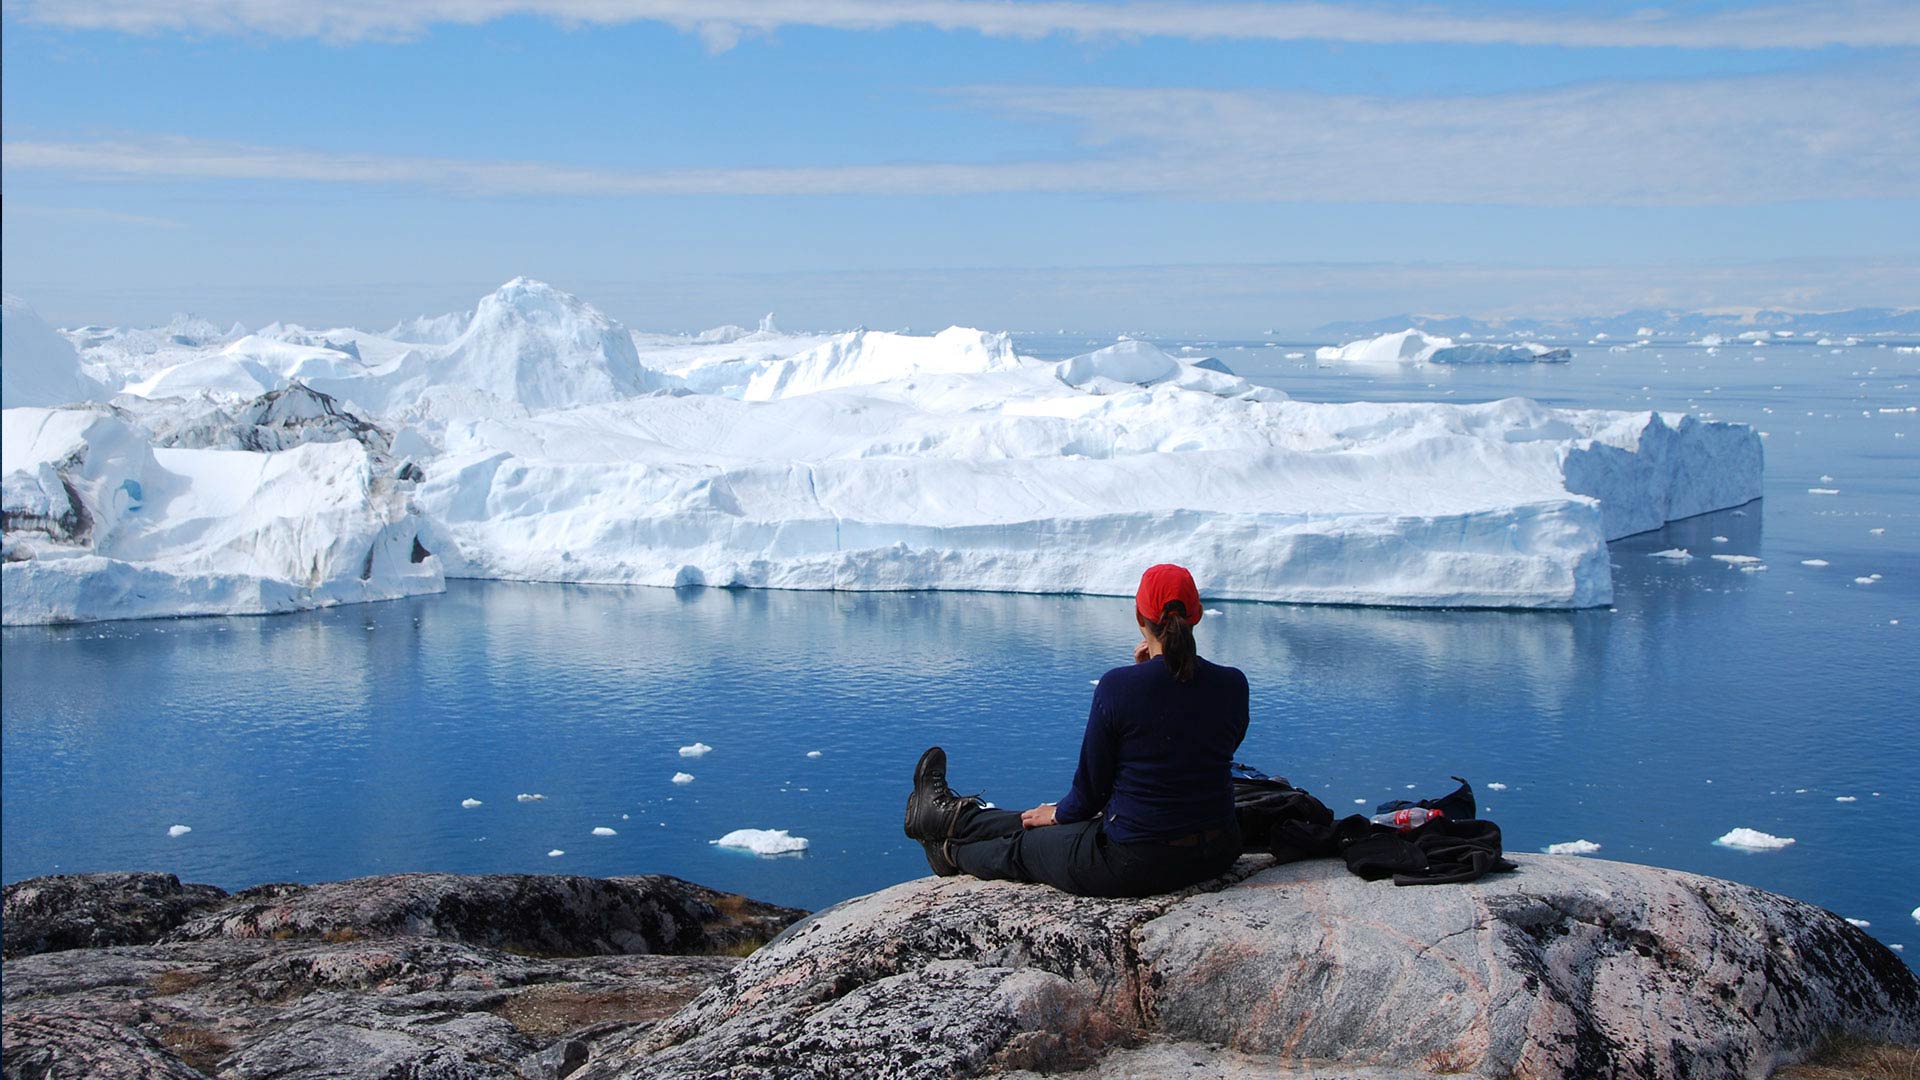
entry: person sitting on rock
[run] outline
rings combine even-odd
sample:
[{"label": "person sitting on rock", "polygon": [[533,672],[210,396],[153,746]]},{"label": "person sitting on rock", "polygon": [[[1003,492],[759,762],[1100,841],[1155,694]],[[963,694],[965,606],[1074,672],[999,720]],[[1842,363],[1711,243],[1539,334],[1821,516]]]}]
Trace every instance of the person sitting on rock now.
[{"label": "person sitting on rock", "polygon": [[1179,565],[1160,564],[1145,571],[1136,596],[1136,619],[1142,638],[1135,649],[1133,664],[1108,671],[1097,684],[1072,786],[1065,798],[1021,813],[990,808],[977,797],[958,797],[946,783],[947,756],[937,745],[925,751],[916,767],[905,818],[905,835],[922,843],[933,872],[946,877],[964,872],[977,878],[1040,882],[1083,896],[1144,896],[1177,890],[1222,874],[1238,857],[1240,846],[1229,767],[1249,725],[1249,685],[1241,670],[1211,663],[1197,655],[1192,628],[1204,614],[1192,575]]}]

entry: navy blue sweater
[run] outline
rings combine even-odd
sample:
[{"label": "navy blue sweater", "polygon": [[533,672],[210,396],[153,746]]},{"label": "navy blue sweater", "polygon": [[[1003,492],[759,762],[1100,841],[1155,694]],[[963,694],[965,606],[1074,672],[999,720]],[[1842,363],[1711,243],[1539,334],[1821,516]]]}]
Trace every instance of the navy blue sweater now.
[{"label": "navy blue sweater", "polygon": [[1178,683],[1166,663],[1155,659],[1107,671],[1096,688],[1071,791],[1055,805],[1057,823],[1081,822],[1105,810],[1107,835],[1122,843],[1164,841],[1227,825],[1233,818],[1233,795],[1229,767],[1249,725],[1249,686],[1241,670],[1198,660],[1193,681]]}]

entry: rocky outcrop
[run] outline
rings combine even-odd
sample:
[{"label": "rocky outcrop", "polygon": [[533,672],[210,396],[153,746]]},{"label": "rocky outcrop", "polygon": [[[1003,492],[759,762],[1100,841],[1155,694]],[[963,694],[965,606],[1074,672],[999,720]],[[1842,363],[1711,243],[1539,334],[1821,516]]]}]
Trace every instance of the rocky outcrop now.
[{"label": "rocky outcrop", "polygon": [[228,904],[180,926],[172,937],[182,940],[222,937],[282,939],[403,936],[448,939],[521,953],[550,956],[709,952],[767,940],[802,914],[661,875],[597,878],[569,875],[471,875],[420,873],[382,876],[314,885],[264,885],[236,893]]},{"label": "rocky outcrop", "polygon": [[6,886],[0,904],[5,958],[57,950],[153,942],[189,918],[227,899],[227,891],[210,885],[183,885],[175,875],[145,872],[46,876]]},{"label": "rocky outcrop", "polygon": [[314,885],[266,885],[231,896],[209,886],[183,886],[169,875],[112,874],[35,879],[6,887],[5,910],[9,956],[3,973],[5,1077],[413,1077],[452,1080],[562,1076],[574,1071],[610,1039],[624,1046],[722,977],[744,953],[804,914],[662,876],[598,879],[570,876],[410,874]]},{"label": "rocky outcrop", "polygon": [[[136,1077],[695,1078],[933,1077],[1067,1073],[1091,1078],[1270,1077],[1424,1080],[1440,1077],[1762,1077],[1835,1035],[1909,1044],[1920,1037],[1920,982],[1886,947],[1827,911],[1743,885],[1664,870],[1570,857],[1518,856],[1519,870],[1470,885],[1408,888],[1357,879],[1334,860],[1275,866],[1265,857],[1242,859],[1227,876],[1182,894],[1139,900],[1087,900],[1034,885],[926,878],[846,902],[793,924],[744,961],[729,956],[801,914],[665,878],[471,877],[425,874],[248,890],[180,918],[112,899],[109,882],[60,886],[88,899],[93,930],[146,943],[17,955],[4,965],[6,1077]],[[8,931],[30,896],[52,896],[48,879],[8,887]],[[133,929],[113,930],[114,911],[134,912]]]},{"label": "rocky outcrop", "polygon": [[1092,1076],[1592,1077],[1764,1076],[1836,1033],[1896,1042],[1920,1038],[1920,983],[1886,947],[1827,911],[1743,885],[1662,870],[1580,858],[1520,857],[1521,870],[1466,886],[1407,888],[1360,880],[1331,860],[1274,867],[1245,858],[1228,878],[1181,896],[1142,901],[1085,901],[1042,888],[956,878],[915,881],[826,910],[792,929],[650,1034],[589,1064],[580,1077],[944,1076],[956,1073],[1087,1069]]}]

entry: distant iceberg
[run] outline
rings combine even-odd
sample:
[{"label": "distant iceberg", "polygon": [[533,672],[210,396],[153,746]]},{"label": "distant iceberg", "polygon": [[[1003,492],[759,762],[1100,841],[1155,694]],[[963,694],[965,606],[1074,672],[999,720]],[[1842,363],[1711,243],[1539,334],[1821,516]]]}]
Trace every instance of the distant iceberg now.
[{"label": "distant iceberg", "polygon": [[[76,330],[54,369],[127,388],[112,405],[6,410],[5,616],[11,622],[290,609],[435,591],[447,576],[545,581],[852,590],[956,589],[1048,593],[1117,593],[1147,565],[1176,555],[1194,568],[1211,598],[1416,606],[1587,607],[1612,599],[1606,541],[1758,497],[1763,454],[1753,429],[1681,414],[1554,409],[1521,398],[1476,405],[1297,402],[1202,359],[1192,362],[1131,339],[1057,362],[1020,355],[1007,335],[956,326],[928,336],[880,331],[786,335],[770,324],[729,342],[631,332],[577,296],[518,278],[483,299],[445,343],[282,326],[189,347],[146,331]],[[1409,331],[1357,344],[1364,354],[1429,359],[1433,348],[1538,348],[1470,345]],[[450,323],[395,328],[417,339],[443,336]],[[8,306],[7,373],[12,386],[15,306]]]},{"label": "distant iceberg", "polygon": [[1508,343],[1473,342],[1457,344],[1450,338],[1430,335],[1416,329],[1407,330],[1317,349],[1315,356],[1319,362],[1365,365],[1429,363],[1458,365],[1465,364],[1564,362],[1571,359],[1571,349],[1551,347],[1532,342]]}]

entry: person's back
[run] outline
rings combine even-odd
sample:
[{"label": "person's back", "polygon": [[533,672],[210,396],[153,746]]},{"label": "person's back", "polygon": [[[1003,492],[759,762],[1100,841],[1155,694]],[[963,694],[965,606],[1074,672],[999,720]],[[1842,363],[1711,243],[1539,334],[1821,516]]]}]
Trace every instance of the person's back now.
[{"label": "person's back", "polygon": [[[1078,821],[1104,810],[1107,834],[1119,842],[1168,841],[1222,827],[1233,818],[1233,795],[1229,767],[1248,727],[1250,687],[1242,671],[1196,657],[1192,680],[1180,683],[1167,663],[1157,660],[1111,669],[1098,683],[1074,788],[1055,808],[1058,821]],[[1099,728],[1111,749],[1105,761],[1088,761],[1101,755],[1091,736]]]}]

